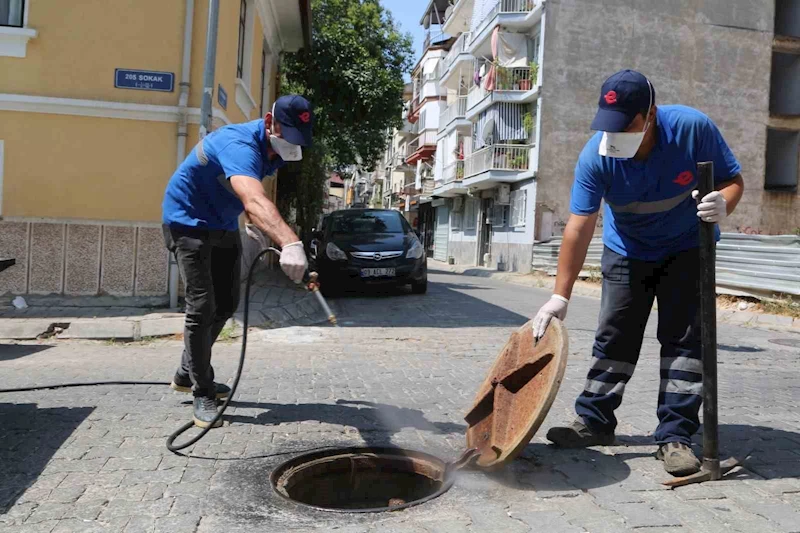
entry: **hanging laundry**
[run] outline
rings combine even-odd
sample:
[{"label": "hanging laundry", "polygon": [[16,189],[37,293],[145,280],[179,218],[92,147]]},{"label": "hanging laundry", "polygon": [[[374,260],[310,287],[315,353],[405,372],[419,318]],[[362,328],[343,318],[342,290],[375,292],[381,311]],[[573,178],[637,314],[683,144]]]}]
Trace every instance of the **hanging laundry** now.
[{"label": "hanging laundry", "polygon": [[523,68],[528,66],[527,51],[527,35],[516,33],[499,33],[497,52],[495,56],[499,65],[508,68]]}]

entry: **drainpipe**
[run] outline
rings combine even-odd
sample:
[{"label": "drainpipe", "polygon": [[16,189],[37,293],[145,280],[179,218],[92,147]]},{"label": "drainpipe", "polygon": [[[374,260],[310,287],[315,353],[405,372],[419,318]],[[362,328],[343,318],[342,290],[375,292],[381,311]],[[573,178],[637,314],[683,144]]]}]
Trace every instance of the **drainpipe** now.
[{"label": "drainpipe", "polygon": [[[181,73],[180,92],[178,106],[178,124],[176,161],[179,166],[186,157],[188,114],[188,104],[190,84],[191,52],[193,30],[194,0],[186,0],[185,13],[183,51]],[[174,309],[178,307],[179,269],[174,255],[170,254],[169,259],[169,293],[170,307]]]}]

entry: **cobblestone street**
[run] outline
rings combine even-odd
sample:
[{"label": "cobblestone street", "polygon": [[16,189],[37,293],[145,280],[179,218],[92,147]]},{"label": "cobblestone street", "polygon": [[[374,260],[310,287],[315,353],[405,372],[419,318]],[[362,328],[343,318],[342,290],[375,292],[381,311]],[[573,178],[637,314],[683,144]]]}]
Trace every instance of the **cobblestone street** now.
[{"label": "cobblestone street", "polygon": [[[181,457],[166,451],[165,438],[191,417],[191,398],[161,386],[105,386],[0,395],[0,510],[0,532],[249,532],[253,531],[426,532],[622,532],[646,528],[646,533],[733,532],[800,532],[800,348],[783,341],[800,339],[798,334],[719,325],[720,423],[722,456],[753,451],[747,464],[722,481],[670,490],[660,484],[668,478],[652,444],[659,377],[655,314],[650,319],[639,365],[619,412],[618,445],[574,451],[553,449],[543,437],[550,426],[572,421],[574,399],[583,387],[599,306],[598,299],[575,296],[567,320],[570,357],[564,382],[544,424],[520,458],[500,473],[464,472],[449,492],[422,506],[388,514],[344,515],[299,510],[272,494],[268,473],[292,455],[324,446],[394,445],[432,453],[449,462],[464,449],[464,416],[488,370],[510,333],[534,314],[550,292],[491,280],[432,271],[428,295],[350,296],[331,300],[342,327],[297,327],[253,332],[238,395],[226,414],[226,422]],[[181,342],[119,343],[55,340],[0,345],[3,388],[73,381],[120,380],[169,381],[181,354]],[[232,378],[240,352],[237,341],[215,346],[214,365],[218,379]]]}]

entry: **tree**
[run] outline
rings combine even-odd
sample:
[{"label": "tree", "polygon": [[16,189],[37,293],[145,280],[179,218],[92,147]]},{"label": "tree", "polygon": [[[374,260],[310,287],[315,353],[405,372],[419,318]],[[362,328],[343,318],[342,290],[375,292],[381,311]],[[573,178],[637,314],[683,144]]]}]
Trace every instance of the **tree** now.
[{"label": "tree", "polygon": [[284,54],[282,92],[286,94],[302,94],[315,106],[314,147],[304,151],[304,160],[297,164],[288,165],[279,177],[278,196],[282,212],[291,207],[296,208],[297,224],[307,231],[321,210],[323,186],[331,171],[358,164],[370,171],[386,147],[388,129],[401,125],[405,73],[411,71],[413,54],[410,35],[400,33],[390,13],[381,6],[379,0],[312,0],[312,46],[297,53]]}]

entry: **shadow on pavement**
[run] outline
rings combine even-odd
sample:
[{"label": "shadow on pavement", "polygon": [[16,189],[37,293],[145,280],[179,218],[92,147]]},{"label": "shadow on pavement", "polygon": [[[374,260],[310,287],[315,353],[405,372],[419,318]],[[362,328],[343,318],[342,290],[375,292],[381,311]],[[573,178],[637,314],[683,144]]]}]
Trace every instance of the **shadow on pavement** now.
[{"label": "shadow on pavement", "polygon": [[29,403],[23,404],[0,403],[0,471],[3,479],[0,485],[0,514],[5,514],[8,510],[38,478],[52,457],[75,430],[92,412],[95,408],[38,408],[36,404]]},{"label": "shadow on pavement", "polygon": [[235,415],[226,418],[232,423],[244,423],[270,425],[315,420],[322,423],[348,426],[356,428],[364,441],[368,444],[385,443],[393,435],[406,428],[411,428],[441,434],[458,433],[462,434],[467,430],[465,425],[446,422],[430,422],[420,410],[362,401],[340,399],[334,404],[317,403],[285,404],[231,401],[230,407],[263,409],[266,411],[254,417]]},{"label": "shadow on pavement", "polygon": [[0,361],[9,361],[38,353],[53,347],[50,345],[40,345],[8,344],[0,344]]},{"label": "shadow on pavement", "polygon": [[[744,462],[744,468],[762,478],[769,479],[794,478],[800,477],[800,433],[763,426],[732,424],[719,424],[720,459],[724,459],[733,456],[741,460],[750,455]],[[618,441],[632,445],[654,445],[652,437],[638,436],[618,436]],[[693,448],[698,457],[702,457],[702,429],[693,437]]]}]

